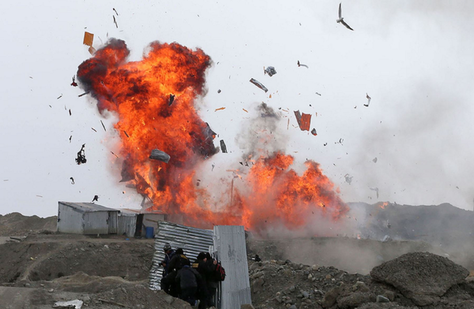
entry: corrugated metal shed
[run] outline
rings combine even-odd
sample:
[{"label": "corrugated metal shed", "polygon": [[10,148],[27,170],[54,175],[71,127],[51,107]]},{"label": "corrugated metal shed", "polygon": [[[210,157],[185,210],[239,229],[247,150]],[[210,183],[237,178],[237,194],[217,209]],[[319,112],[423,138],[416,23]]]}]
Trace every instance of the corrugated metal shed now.
[{"label": "corrugated metal shed", "polygon": [[58,204],[58,221],[57,228],[58,232],[66,233],[87,234],[116,234],[118,229],[118,218],[119,210],[92,203],[77,203],[60,201]]},{"label": "corrugated metal shed", "polygon": [[220,296],[220,302],[217,307],[224,309],[241,308],[241,304],[251,304],[251,294],[248,273],[248,267],[244,226],[214,226],[214,250],[216,251],[217,257],[226,271],[226,279],[221,283]]},{"label": "corrugated metal shed", "polygon": [[131,213],[125,212],[121,210],[118,219],[118,235],[122,235],[124,234],[129,237],[134,237],[135,235],[136,228],[137,216],[135,213]]},{"label": "corrugated metal shed", "polygon": [[179,248],[183,248],[185,256],[186,255],[192,263],[200,252],[209,252],[209,248],[213,245],[213,230],[200,229],[163,221],[159,221],[158,228],[155,232],[155,250],[152,268],[150,272],[150,289],[159,291],[163,268],[159,266],[160,262],[164,260],[164,254],[163,247],[166,242],[170,243],[173,249]]}]

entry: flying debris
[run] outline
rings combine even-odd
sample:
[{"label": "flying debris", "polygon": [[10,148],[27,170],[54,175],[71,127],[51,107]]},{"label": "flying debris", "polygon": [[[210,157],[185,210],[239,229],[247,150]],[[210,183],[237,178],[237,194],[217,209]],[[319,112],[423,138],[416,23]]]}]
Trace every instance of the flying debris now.
[{"label": "flying debris", "polygon": [[365,107],[369,107],[370,101],[371,101],[371,97],[366,93],[366,97],[368,101],[366,104],[364,104]]},{"label": "flying debris", "polygon": [[315,93],[319,96],[321,96],[321,94],[317,92]]},{"label": "flying debris", "polygon": [[347,29],[348,27],[348,29],[353,31],[353,30],[344,20],[342,16],[342,12],[341,3],[339,4],[338,17],[340,17],[336,20],[337,22],[338,23],[342,23]]},{"label": "flying debris", "polygon": [[243,110],[244,111],[248,113],[248,111],[246,109],[242,108]]},{"label": "flying debris", "polygon": [[277,73],[274,67],[272,66],[268,66],[268,67],[264,69],[264,74],[268,74],[270,77],[276,74]]},{"label": "flying debris", "polygon": [[317,136],[317,132],[315,128],[314,127],[311,131],[311,133],[315,136]]},{"label": "flying debris", "polygon": [[113,8],[113,10],[116,14],[118,16],[119,15],[115,8]]},{"label": "flying debris", "polygon": [[83,144],[79,152],[77,153],[76,162],[78,165],[83,164],[84,164],[88,161],[87,160],[85,156],[85,144]]},{"label": "flying debris", "polygon": [[110,151],[116,158],[119,158],[114,152]]},{"label": "flying debris", "polygon": [[327,142],[323,144],[323,146],[327,146]]},{"label": "flying debris", "polygon": [[77,96],[80,97],[81,97],[89,93],[90,92],[85,92],[79,95]]},{"label": "flying debris", "polygon": [[221,93],[221,89],[218,89],[217,93]]},{"label": "flying debris", "polygon": [[375,163],[376,163],[378,159],[377,158],[376,156],[372,161]]},{"label": "flying debris", "polygon": [[98,132],[97,131],[95,128],[91,127],[91,128],[94,132]]},{"label": "flying debris", "polygon": [[348,174],[347,174],[343,177],[345,177],[345,181],[350,185],[352,181],[353,176],[351,176]]},{"label": "flying debris", "polygon": [[75,87],[79,86],[78,85],[75,80],[75,75],[74,77],[73,75],[72,80],[71,86]]},{"label": "flying debris", "polygon": [[376,197],[379,198],[379,191],[378,187],[371,187],[368,189],[375,191],[376,193]]},{"label": "flying debris", "polygon": [[70,108],[69,111],[69,115],[72,116],[72,112]]},{"label": "flying debris", "polygon": [[61,95],[56,98],[59,99],[64,95],[62,93]]},{"label": "flying debris", "polygon": [[215,109],[215,112],[221,110],[223,110],[227,107],[222,107]]},{"label": "flying debris", "polygon": [[169,102],[169,106],[171,106],[174,101],[175,97],[175,95],[174,94],[170,94]]},{"label": "flying debris", "polygon": [[102,121],[101,119],[100,121],[105,132],[106,131],[107,131],[105,126],[103,122]]},{"label": "flying debris", "polygon": [[71,184],[75,184],[75,181],[73,177],[70,177],[71,183]]},{"label": "flying debris", "polygon": [[153,149],[149,157],[151,159],[162,161],[166,163],[168,163],[170,158],[170,156],[166,153],[162,151],[157,149]]},{"label": "flying debris", "polygon": [[92,202],[93,203],[96,201],[98,201],[99,197],[98,195],[94,195]]},{"label": "flying debris", "polygon": [[113,20],[116,26],[117,29],[118,27],[118,25],[114,14],[113,16]]},{"label": "flying debris", "polygon": [[252,83],[264,91],[267,92],[268,90],[263,84],[253,78],[251,78],[250,81]]},{"label": "flying debris", "polygon": [[72,136],[73,135],[70,135],[69,140],[71,144]]},{"label": "flying debris", "polygon": [[94,34],[90,33],[86,31],[84,34],[83,44],[88,46],[91,47],[92,47],[93,42]]},{"label": "flying debris", "polygon": [[302,67],[310,68],[305,64],[300,63],[299,59],[297,62],[298,67],[304,66]]},{"label": "flying debris", "polygon": [[225,140],[220,140],[220,143],[221,149],[223,153],[227,153],[227,150],[226,145],[224,141]]},{"label": "flying debris", "polygon": [[299,110],[298,111],[294,111],[295,116],[297,120],[299,126],[302,131],[309,131],[311,119],[311,114],[307,114],[303,113],[301,114]]}]

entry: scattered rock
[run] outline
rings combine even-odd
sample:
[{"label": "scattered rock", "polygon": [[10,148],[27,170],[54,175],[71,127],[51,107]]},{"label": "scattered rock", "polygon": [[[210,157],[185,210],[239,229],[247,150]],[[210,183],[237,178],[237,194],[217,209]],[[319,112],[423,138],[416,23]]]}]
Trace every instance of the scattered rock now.
[{"label": "scattered rock", "polygon": [[464,282],[464,279],[469,275],[469,271],[463,267],[454,263],[445,257],[426,252],[414,252],[405,254],[391,261],[386,262],[381,265],[374,268],[370,273],[371,277],[376,281],[385,283],[393,286],[401,292],[406,297],[411,300],[417,305],[424,306],[436,303],[443,294],[454,285]]}]

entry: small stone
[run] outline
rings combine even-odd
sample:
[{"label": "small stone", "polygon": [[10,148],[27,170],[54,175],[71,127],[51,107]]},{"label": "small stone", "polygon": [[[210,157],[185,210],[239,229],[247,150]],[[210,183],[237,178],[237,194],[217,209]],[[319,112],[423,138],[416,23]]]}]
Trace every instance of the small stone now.
[{"label": "small stone", "polygon": [[324,277],[327,279],[331,279],[331,275],[329,274]]},{"label": "small stone", "polygon": [[54,289],[51,289],[47,291],[50,293],[54,292]]},{"label": "small stone", "polygon": [[296,286],[291,286],[289,289],[290,292],[294,292],[296,288],[294,287]]},{"label": "small stone", "polygon": [[382,295],[377,295],[376,300],[377,303],[381,303],[390,302],[390,300],[386,297]]}]

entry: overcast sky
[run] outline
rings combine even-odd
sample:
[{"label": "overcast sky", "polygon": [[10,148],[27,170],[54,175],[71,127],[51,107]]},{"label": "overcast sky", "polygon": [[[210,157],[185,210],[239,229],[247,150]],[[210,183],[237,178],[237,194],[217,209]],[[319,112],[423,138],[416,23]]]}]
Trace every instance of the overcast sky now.
[{"label": "overcast sky", "polygon": [[[204,173],[211,173],[211,164],[215,164],[215,173],[223,172],[245,152],[236,139],[250,117],[258,115],[255,109],[262,101],[276,109],[282,108],[281,132],[287,136],[286,152],[295,156],[295,169],[299,170],[307,158],[320,163],[323,171],[340,189],[342,199],[347,202],[368,202],[387,201],[413,205],[449,203],[464,209],[472,209],[474,194],[473,126],[474,98],[473,42],[472,37],[474,5],[473,1],[347,1],[342,3],[343,16],[354,32],[336,23],[339,1],[221,1],[217,2],[179,1],[23,1],[1,1],[0,99],[1,164],[0,171],[1,215],[16,211],[28,215],[48,216],[57,215],[57,201],[90,202],[95,194],[99,195],[99,204],[112,207],[138,207],[141,199],[121,183],[113,165],[109,146],[118,143],[112,129],[114,117],[102,118],[90,96],[77,97],[83,90],[70,84],[79,64],[91,56],[82,41],[85,30],[93,33],[96,50],[111,37],[123,39],[131,51],[130,60],[140,60],[151,41],[176,42],[193,49],[200,48],[211,57],[213,64],[207,73],[207,94],[197,103],[202,117],[219,136],[215,143],[224,138],[230,153],[214,155]],[[311,127],[317,130],[318,136],[298,129],[293,110],[313,114]],[[74,161],[76,154],[85,142],[87,163],[79,166]],[[270,89],[266,94],[248,81],[253,77]],[[263,66],[274,66],[278,73],[272,77],[263,74]],[[116,27],[113,21],[114,7],[118,13]],[[379,198],[370,188],[379,188]],[[366,92],[372,99],[367,108]],[[106,124],[107,132],[103,131],[100,119]],[[297,60],[309,67],[297,67]],[[349,185],[346,175],[353,178]]]}]

